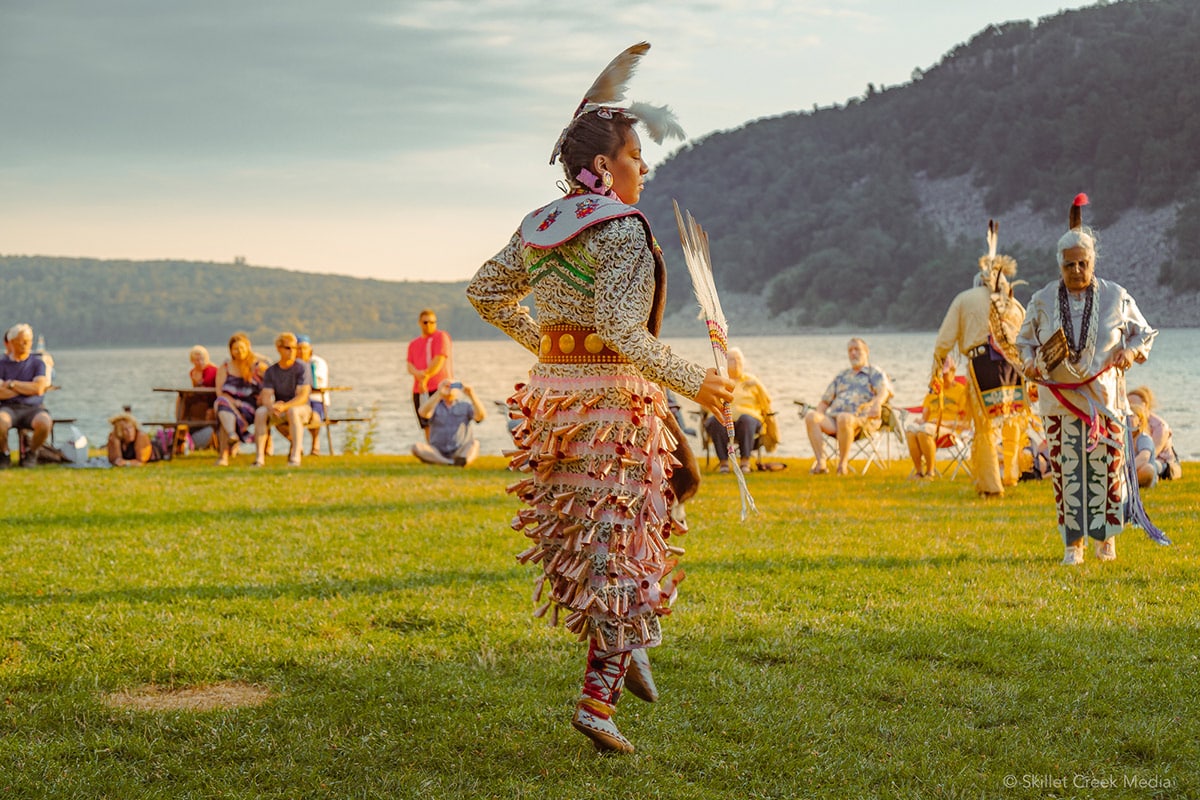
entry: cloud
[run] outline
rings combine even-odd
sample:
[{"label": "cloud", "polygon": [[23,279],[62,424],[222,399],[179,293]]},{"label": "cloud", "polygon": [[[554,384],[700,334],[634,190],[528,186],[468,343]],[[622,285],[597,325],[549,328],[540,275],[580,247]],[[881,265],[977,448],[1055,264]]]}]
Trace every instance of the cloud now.
[{"label": "cloud", "polygon": [[[522,102],[520,59],[512,59],[480,23],[465,29],[415,24],[389,14],[395,3],[255,2],[220,0],[183,4],[136,0],[99,3],[47,1],[6,13],[0,71],[0,99],[11,112],[0,140],[8,153],[36,156],[54,152],[127,156],[297,153],[382,153],[403,144],[466,139],[478,134],[466,124],[480,107],[509,108]],[[497,113],[488,122],[501,135],[521,128],[523,121]],[[498,79],[516,74],[518,81]]]},{"label": "cloud", "polygon": [[[772,44],[790,51],[816,44],[813,34],[786,35],[795,18],[812,15],[807,4],[760,2],[748,8],[728,3],[643,2],[604,7],[584,4],[547,5],[495,0],[484,2],[388,2],[377,0],[338,4],[317,0],[208,0],[202,3],[163,3],[158,0],[45,0],[6,11],[0,42],[0,101],[9,112],[0,140],[7,154],[32,158],[67,152],[82,158],[117,156],[151,160],[164,156],[356,155],[367,159],[400,148],[455,146],[490,137],[520,136],[568,113],[574,98],[591,80],[604,58],[580,59],[577,53],[614,53],[651,31],[661,43],[653,53],[655,78],[645,85],[671,85],[671,77],[697,68],[697,52],[711,50],[715,61],[734,65],[750,48],[762,49],[762,32],[772,30],[782,37]],[[731,26],[723,19],[735,5],[737,25]]]},{"label": "cloud", "polygon": [[[654,45],[631,84],[630,99],[670,105],[691,137],[861,94],[867,83],[899,83],[992,20],[985,6],[950,0],[733,0],[643,0],[604,4],[536,2],[532,0],[180,0],[0,0],[0,182],[0,222],[5,250],[115,256],[215,257],[241,252],[257,263],[393,276],[398,268],[459,279],[508,237],[519,214],[553,195],[561,170],[547,165],[550,148],[586,88],[610,57],[643,38]],[[1005,0],[1008,15],[1052,10],[1059,0]],[[642,142],[652,167],[674,149]]]}]

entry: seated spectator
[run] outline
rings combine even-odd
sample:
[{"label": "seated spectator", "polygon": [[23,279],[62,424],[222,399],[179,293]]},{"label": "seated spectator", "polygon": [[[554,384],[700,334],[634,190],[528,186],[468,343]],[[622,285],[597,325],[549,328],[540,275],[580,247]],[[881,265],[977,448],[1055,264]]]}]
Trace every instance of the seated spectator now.
[{"label": "seated spectator", "polygon": [[[771,402],[768,394],[757,378],[744,370],[745,358],[741,350],[735,347],[727,350],[727,373],[729,378],[735,382],[734,395],[731,408],[734,424],[734,438],[739,457],[739,467],[744,472],[750,472],[750,459],[756,440],[771,410]],[[723,420],[709,414],[704,422],[705,428],[714,446],[719,463],[719,472],[730,473],[729,454],[729,436]]]},{"label": "seated spectator", "polygon": [[192,387],[204,387],[215,388],[217,379],[218,367],[211,362],[208,350],[200,345],[194,345],[189,352],[189,359],[193,366],[188,372]]},{"label": "seated spectator", "polygon": [[444,465],[465,466],[473,462],[478,455],[480,446],[469,426],[471,422],[479,423],[486,417],[485,410],[471,387],[444,379],[438,386],[437,391],[420,405],[417,414],[428,422],[429,442],[419,441],[412,447],[412,454],[425,463]]},{"label": "seated spectator", "polygon": [[137,467],[159,460],[149,436],[141,430],[135,418],[130,413],[122,413],[108,420],[112,427],[107,443],[107,458],[113,467]]},{"label": "seated spectator", "polygon": [[954,359],[948,356],[943,360],[942,373],[942,390],[940,394],[931,387],[923,403],[921,413],[906,423],[905,431],[910,457],[915,468],[909,477],[916,479],[937,477],[935,459],[939,437],[964,430],[971,426],[968,405],[966,383],[955,379],[956,369]]},{"label": "seated spectator", "polygon": [[274,340],[280,359],[266,370],[255,416],[255,438],[257,454],[254,466],[264,466],[271,426],[277,427],[291,442],[287,466],[296,467],[301,465],[304,431],[312,416],[312,409],[309,403],[312,379],[308,364],[297,359],[297,338],[290,332],[283,332]]},{"label": "seated spectator", "polygon": [[1155,444],[1150,433],[1149,408],[1143,403],[1130,404],[1131,414],[1134,464],[1140,488],[1153,488],[1159,480],[1158,464],[1155,453]]},{"label": "seated spectator", "polygon": [[[176,421],[214,421],[216,417],[212,395],[205,392],[188,393],[180,392],[176,406]],[[204,387],[215,388],[219,368],[211,362],[208,350],[199,344],[189,350],[189,357],[192,367],[189,371],[189,378],[192,386],[198,388]],[[215,440],[214,427],[200,426],[187,426],[186,434],[191,436],[193,446],[202,449],[210,446]]]},{"label": "seated spectator", "polygon": [[883,371],[869,364],[869,348],[862,338],[852,338],[847,346],[850,368],[838,374],[826,390],[816,408],[808,411],[804,417],[809,440],[815,457],[811,474],[823,474],[827,472],[824,435],[836,437],[838,449],[837,475],[848,475],[852,442],[860,435],[871,435],[882,425],[882,407],[893,395],[891,382]]},{"label": "seated spectator", "polygon": [[[320,356],[314,355],[310,337],[302,334],[297,336],[298,350],[298,358],[309,365],[312,389],[309,399],[314,421],[327,419],[329,405],[330,393],[322,390],[329,386],[329,372],[327,362]],[[310,456],[320,456],[320,427],[312,427],[311,432],[311,443]]]},{"label": "seated spectator", "polygon": [[254,422],[263,375],[267,368],[266,360],[254,353],[249,337],[245,333],[237,332],[229,340],[230,358],[219,367],[216,380],[217,396],[214,407],[218,422],[217,435],[219,455],[217,465],[227,467],[240,442],[254,440],[250,430]]},{"label": "seated spectator", "polygon": [[1155,456],[1160,480],[1170,480],[1179,479],[1182,473],[1180,460],[1173,445],[1173,435],[1170,427],[1163,418],[1153,411],[1156,405],[1152,391],[1147,386],[1141,386],[1127,392],[1130,405],[1141,404],[1147,407],[1149,432],[1155,446]]},{"label": "seated spectator", "polygon": [[44,359],[32,354],[33,337],[32,328],[26,324],[17,324],[7,331],[6,354],[0,361],[0,468],[10,467],[12,463],[8,448],[8,433],[14,426],[20,431],[32,431],[32,437],[21,463],[22,468],[36,466],[38,462],[38,451],[49,437],[53,424],[51,413],[43,406],[43,396],[50,386],[50,380]]}]

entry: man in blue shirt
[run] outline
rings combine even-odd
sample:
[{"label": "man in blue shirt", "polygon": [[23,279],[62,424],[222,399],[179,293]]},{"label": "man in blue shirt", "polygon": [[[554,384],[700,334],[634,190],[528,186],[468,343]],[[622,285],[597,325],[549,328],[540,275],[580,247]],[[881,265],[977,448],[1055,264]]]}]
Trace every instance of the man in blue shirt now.
[{"label": "man in blue shirt", "polygon": [[297,359],[297,338],[292,332],[283,332],[276,338],[275,345],[280,357],[278,362],[269,367],[264,375],[254,426],[257,456],[253,466],[263,467],[271,425],[277,426],[292,442],[287,466],[298,467],[301,463],[304,430],[312,417],[312,409],[309,403],[312,381],[308,364]]},{"label": "man in blue shirt", "polygon": [[816,408],[807,412],[804,419],[815,459],[811,472],[818,475],[827,472],[824,436],[836,436],[838,447],[837,475],[848,474],[852,442],[860,433],[870,435],[880,428],[883,406],[894,393],[886,373],[868,363],[869,348],[862,338],[852,338],[847,346],[850,368],[838,374],[826,390]]},{"label": "man in blue shirt", "polygon": [[33,336],[31,327],[27,324],[17,324],[7,331],[8,352],[0,361],[0,468],[11,467],[11,458],[8,449],[8,434],[11,428],[32,431],[32,441],[20,466],[28,467],[37,465],[37,452],[48,438],[53,426],[52,416],[43,406],[43,396],[51,385],[45,362],[39,357],[32,354]]},{"label": "man in blue shirt", "polygon": [[486,415],[485,410],[471,387],[444,379],[438,386],[438,390],[420,405],[417,412],[421,418],[429,420],[429,442],[418,441],[412,448],[413,455],[424,462],[443,465],[466,466],[476,458],[480,447],[470,428],[470,423],[482,421]]}]

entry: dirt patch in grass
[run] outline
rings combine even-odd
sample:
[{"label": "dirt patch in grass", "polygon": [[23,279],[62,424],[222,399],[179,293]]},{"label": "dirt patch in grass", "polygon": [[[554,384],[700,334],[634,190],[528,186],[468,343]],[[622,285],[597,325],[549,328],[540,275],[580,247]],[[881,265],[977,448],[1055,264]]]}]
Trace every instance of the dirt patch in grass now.
[{"label": "dirt patch in grass", "polygon": [[258,706],[273,698],[275,694],[265,687],[239,682],[223,682],[196,686],[174,687],[164,687],[151,684],[124,690],[105,695],[103,699],[106,704],[114,708],[153,712],[170,711],[205,711]]}]

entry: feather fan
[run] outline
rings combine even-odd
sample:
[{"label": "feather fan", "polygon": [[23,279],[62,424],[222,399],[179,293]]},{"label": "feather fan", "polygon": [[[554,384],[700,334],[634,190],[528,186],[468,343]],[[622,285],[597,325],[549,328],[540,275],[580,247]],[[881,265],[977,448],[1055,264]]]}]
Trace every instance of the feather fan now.
[{"label": "feather fan", "polygon": [[[702,316],[706,321],[717,370],[723,377],[727,377],[727,354],[728,348],[727,325],[714,282],[707,234],[687,211],[686,222],[677,202],[673,203],[685,259]],[[745,520],[749,512],[758,512],[747,486],[741,468],[732,470],[737,478],[742,505],[741,518]],[[735,440],[731,403],[724,405],[723,420],[728,436],[728,460],[736,465]]]}]

